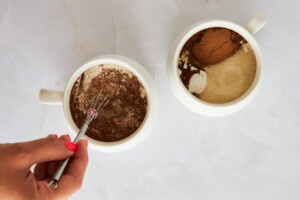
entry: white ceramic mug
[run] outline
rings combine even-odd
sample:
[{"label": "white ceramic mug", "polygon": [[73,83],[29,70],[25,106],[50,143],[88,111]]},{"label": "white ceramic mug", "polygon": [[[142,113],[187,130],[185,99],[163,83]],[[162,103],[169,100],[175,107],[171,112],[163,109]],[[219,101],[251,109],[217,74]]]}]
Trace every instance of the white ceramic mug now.
[{"label": "white ceramic mug", "polygon": [[[178,35],[173,44],[170,51],[167,62],[167,74],[169,83],[172,90],[177,99],[184,105],[191,110],[199,114],[210,116],[222,116],[226,115],[231,114],[241,109],[249,103],[256,93],[258,88],[259,81],[261,77],[262,70],[263,64],[261,51],[253,35],[264,26],[267,22],[265,18],[259,14],[252,18],[246,27],[241,26],[231,22],[222,20],[207,20],[196,23],[186,29]],[[178,71],[178,59],[182,48],[189,38],[190,38],[195,34],[200,31],[211,27],[222,27],[230,29],[238,33],[245,38],[252,47],[256,58],[257,68],[255,77],[253,82],[249,89],[239,98],[230,102],[222,104],[214,104],[205,102],[196,97],[189,92],[183,84],[179,76]]]},{"label": "white ceramic mug", "polygon": [[157,89],[155,84],[152,78],[148,72],[139,64],[133,60],[123,56],[115,55],[104,55],[98,57],[92,58],[82,65],[72,74],[67,83],[64,91],[56,91],[52,90],[42,89],[40,91],[39,99],[41,103],[57,105],[63,104],[64,115],[68,125],[74,135],[78,133],[79,129],[74,122],[70,110],[70,94],[73,86],[78,77],[84,72],[90,68],[97,65],[102,64],[115,64],[123,67],[127,69],[137,76],[137,77],[141,82],[145,89],[147,96],[147,112],[145,118],[143,122],[137,130],[130,136],[119,141],[113,142],[102,142],[93,139],[85,135],[85,139],[88,139],[89,143],[89,147],[96,150],[104,152],[117,152],[125,150],[130,148],[136,145],[142,141],[147,135],[149,133],[155,122],[158,114],[158,110],[159,102]]}]

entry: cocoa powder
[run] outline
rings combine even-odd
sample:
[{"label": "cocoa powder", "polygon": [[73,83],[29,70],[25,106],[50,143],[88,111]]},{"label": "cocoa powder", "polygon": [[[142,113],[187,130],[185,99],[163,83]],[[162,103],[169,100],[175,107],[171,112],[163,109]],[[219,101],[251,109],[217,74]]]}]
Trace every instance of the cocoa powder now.
[{"label": "cocoa powder", "polygon": [[233,55],[240,46],[241,45],[240,41],[244,40],[240,35],[231,30],[224,28],[211,28],[203,31],[203,34],[200,40],[195,43],[192,48],[192,54],[200,63],[205,64],[215,64],[220,62],[228,58]]},{"label": "cocoa powder", "polygon": [[100,110],[98,117],[91,122],[87,131],[86,135],[99,141],[110,142],[121,140],[131,135],[137,130],[144,120],[147,110],[147,97],[143,86],[135,75],[124,68],[119,66],[106,64],[93,67],[82,74],[76,81],[72,89],[70,99],[70,108],[73,119],[79,129],[84,124],[86,117],[86,112],[95,100],[101,89],[102,91],[99,101],[100,103],[108,94],[110,99],[108,103],[104,108]]}]

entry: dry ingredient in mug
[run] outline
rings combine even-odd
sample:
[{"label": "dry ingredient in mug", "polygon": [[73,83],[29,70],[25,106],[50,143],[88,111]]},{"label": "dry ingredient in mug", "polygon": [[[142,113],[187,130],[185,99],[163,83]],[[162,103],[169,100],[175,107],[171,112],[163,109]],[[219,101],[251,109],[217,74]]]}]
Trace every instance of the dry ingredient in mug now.
[{"label": "dry ingredient in mug", "polygon": [[224,28],[217,27],[203,30],[195,34],[186,42],[181,51],[178,62],[178,73],[184,85],[193,95],[206,102],[218,104],[226,103],[234,100],[243,95],[250,87],[254,79],[256,72],[256,59],[253,51],[249,43],[239,34],[231,30]]},{"label": "dry ingredient in mug", "polygon": [[86,133],[87,136],[100,141],[108,142],[112,142],[124,139],[134,133],[142,123],[145,117],[147,110],[147,98],[145,90],[143,86],[136,76],[133,73],[122,67],[117,65],[104,64],[93,67],[83,73],[76,81],[72,89],[70,99],[70,108],[73,119],[77,127],[81,127],[86,118],[86,111],[89,108],[95,97],[97,97],[102,88],[100,103],[106,95],[110,95],[110,100],[104,109],[100,110],[98,117],[92,121]]}]

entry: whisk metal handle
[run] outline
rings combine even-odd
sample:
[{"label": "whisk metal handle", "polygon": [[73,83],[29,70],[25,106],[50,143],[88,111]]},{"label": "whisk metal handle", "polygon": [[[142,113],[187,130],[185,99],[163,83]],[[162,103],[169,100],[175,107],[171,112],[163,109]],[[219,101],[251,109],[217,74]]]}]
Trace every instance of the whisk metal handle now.
[{"label": "whisk metal handle", "polygon": [[73,143],[77,143],[80,139],[82,139],[85,134],[88,127],[87,123],[86,125],[85,123],[81,128],[74,140]]},{"label": "whisk metal handle", "polygon": [[[57,188],[57,185],[66,167],[68,163],[70,158],[68,158],[63,161],[61,161],[57,169],[52,178],[52,181],[47,185],[50,186],[53,184],[54,184],[53,189]],[[73,143],[77,143],[84,135],[88,127],[88,125],[84,124],[81,128],[73,142]]]}]

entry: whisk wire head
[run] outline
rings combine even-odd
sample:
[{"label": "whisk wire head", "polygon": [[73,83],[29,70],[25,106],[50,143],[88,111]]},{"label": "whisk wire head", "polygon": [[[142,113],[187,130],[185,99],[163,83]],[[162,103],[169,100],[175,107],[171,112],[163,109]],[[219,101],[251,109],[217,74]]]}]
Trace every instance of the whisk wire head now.
[{"label": "whisk wire head", "polygon": [[[97,97],[95,103],[94,101],[94,105],[92,102],[91,107],[91,108],[95,108],[100,96],[101,96],[102,90],[103,89],[101,89]],[[92,105],[93,105],[93,106],[92,107]]]},{"label": "whisk wire head", "polygon": [[109,101],[108,96],[109,98],[109,94],[107,95],[106,96],[100,104],[98,108],[95,110],[99,111],[101,107],[105,107]]},{"label": "whisk wire head", "polygon": [[93,103],[92,101],[91,106],[87,111],[87,117],[85,121],[85,124],[88,126],[94,118],[95,119],[98,115],[99,110],[107,105],[110,99],[109,98],[110,95],[109,94],[104,97],[104,98],[99,105],[97,109],[96,108],[97,104],[99,100],[100,98],[101,100],[102,88],[98,95],[95,102]]}]

